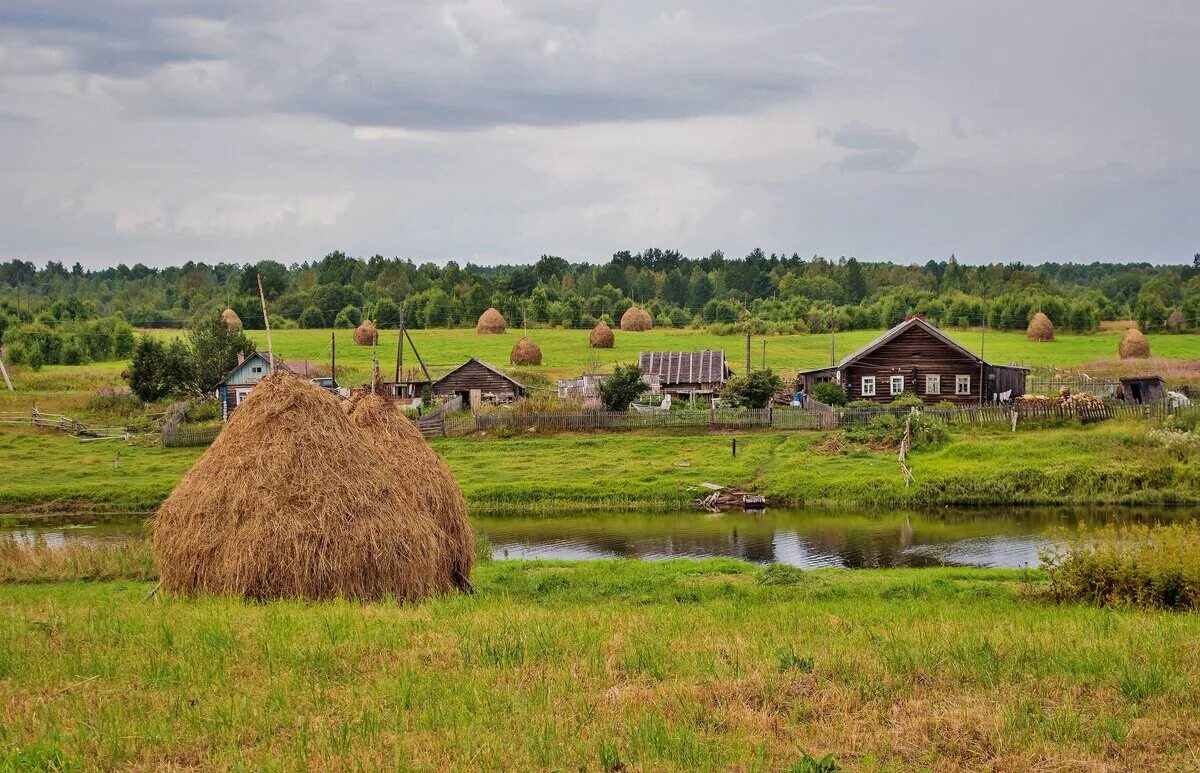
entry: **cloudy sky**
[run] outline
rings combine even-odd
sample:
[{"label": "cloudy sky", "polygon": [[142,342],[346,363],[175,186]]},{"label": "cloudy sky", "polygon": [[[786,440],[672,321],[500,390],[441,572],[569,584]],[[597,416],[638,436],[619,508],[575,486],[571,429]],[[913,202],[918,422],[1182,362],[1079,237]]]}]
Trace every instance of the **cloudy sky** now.
[{"label": "cloudy sky", "polygon": [[0,14],[0,258],[79,260],[91,268],[120,261],[161,265],[188,260],[309,259],[339,248],[355,254],[496,262],[529,261],[544,253],[598,262],[617,250],[656,246],[740,255],[753,248],[911,261],[957,254],[960,260],[1188,260],[1200,247],[1200,7],[1192,0],[905,0],[886,4],[775,0],[728,2],[489,0],[419,2],[412,0],[3,0]]}]

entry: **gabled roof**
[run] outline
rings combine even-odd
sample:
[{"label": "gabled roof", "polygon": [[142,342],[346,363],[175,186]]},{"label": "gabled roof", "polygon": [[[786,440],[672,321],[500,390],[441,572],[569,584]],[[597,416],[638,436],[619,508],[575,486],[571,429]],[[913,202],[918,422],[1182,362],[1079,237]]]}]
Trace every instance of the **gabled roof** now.
[{"label": "gabled roof", "polygon": [[505,373],[475,357],[472,357],[461,365],[455,368],[445,375],[433,382],[435,386],[442,381],[466,367],[472,363],[476,363],[515,385],[525,391],[525,386]]},{"label": "gabled roof", "polygon": [[983,361],[980,357],[946,335],[922,318],[914,316],[897,325],[863,347],[842,359],[837,367],[844,367],[874,351],[913,327],[919,327],[967,357],[979,361]]},{"label": "gabled roof", "polygon": [[701,350],[699,351],[639,352],[639,366],[645,376],[658,375],[661,384],[696,383],[722,382],[731,371],[726,364],[723,350]]},{"label": "gabled roof", "polygon": [[255,358],[262,360],[265,365],[272,366],[274,370],[285,372],[290,372],[290,369],[283,359],[273,356],[270,351],[264,352],[260,352],[256,350],[240,362],[223,377],[217,385],[225,384],[232,375],[249,361]]}]

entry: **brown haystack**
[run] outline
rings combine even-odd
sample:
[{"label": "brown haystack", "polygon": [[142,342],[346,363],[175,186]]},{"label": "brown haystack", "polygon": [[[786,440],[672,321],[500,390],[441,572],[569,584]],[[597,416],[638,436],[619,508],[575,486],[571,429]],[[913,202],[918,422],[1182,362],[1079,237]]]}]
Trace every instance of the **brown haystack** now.
[{"label": "brown haystack", "polygon": [[1176,307],[1168,316],[1165,322],[1166,328],[1170,332],[1175,333],[1182,332],[1185,326],[1185,319],[1181,310]]},{"label": "brown haystack", "polygon": [[1121,339],[1118,346],[1118,352],[1121,359],[1146,358],[1150,356],[1150,347],[1147,339],[1138,329],[1128,329]]},{"label": "brown haystack", "polygon": [[447,467],[430,447],[421,433],[392,400],[374,393],[363,393],[345,402],[352,423],[364,431],[390,465],[389,476],[410,478],[424,493],[426,502],[435,522],[444,534],[441,573],[448,573],[457,588],[469,590],[471,573],[475,560],[475,538],[467,517],[466,503],[457,483]]},{"label": "brown haystack", "polygon": [[486,311],[481,314],[477,322],[476,334],[502,334],[506,332],[507,324],[505,319],[498,310],[493,307],[489,307]]},{"label": "brown haystack", "polygon": [[243,329],[243,324],[240,318],[234,310],[230,308],[226,308],[221,314],[221,319],[229,330],[239,331]]},{"label": "brown haystack", "polygon": [[602,319],[592,330],[589,335],[589,347],[594,348],[614,348],[615,338],[612,330]]},{"label": "brown haystack", "polygon": [[356,345],[363,346],[368,346],[377,341],[378,331],[374,323],[370,320],[365,320],[353,331],[353,339]]},{"label": "brown haystack", "polygon": [[378,599],[387,596],[413,602],[450,589],[450,578],[442,570],[444,545],[417,478],[391,474],[389,456],[381,453],[339,408],[337,397],[304,379],[288,373],[277,373],[259,382],[222,431],[155,514],[152,525],[155,560],[164,591],[184,593],[234,594],[249,598]]},{"label": "brown haystack", "polygon": [[649,313],[642,309],[632,305],[623,315],[620,322],[620,328],[624,331],[646,331],[653,328],[653,320]]},{"label": "brown haystack", "polygon": [[516,365],[540,365],[542,362],[542,352],[535,342],[527,336],[523,336],[516,344],[511,351],[510,356],[510,363]]},{"label": "brown haystack", "polygon": [[1027,328],[1026,335],[1028,340],[1045,342],[1054,340],[1054,327],[1049,317],[1043,313],[1039,311],[1032,318]]}]

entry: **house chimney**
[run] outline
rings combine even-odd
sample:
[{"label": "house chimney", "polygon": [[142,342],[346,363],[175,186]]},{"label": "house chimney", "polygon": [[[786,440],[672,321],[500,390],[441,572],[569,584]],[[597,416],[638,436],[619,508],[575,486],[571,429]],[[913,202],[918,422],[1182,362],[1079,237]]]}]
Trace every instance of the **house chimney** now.
[{"label": "house chimney", "polygon": [[245,357],[244,353],[239,351],[237,355],[237,363],[239,366],[244,363]]},{"label": "house chimney", "polygon": [[911,314],[906,315],[905,321],[915,318],[920,319],[923,321],[927,321],[927,315],[924,311],[919,313]]}]

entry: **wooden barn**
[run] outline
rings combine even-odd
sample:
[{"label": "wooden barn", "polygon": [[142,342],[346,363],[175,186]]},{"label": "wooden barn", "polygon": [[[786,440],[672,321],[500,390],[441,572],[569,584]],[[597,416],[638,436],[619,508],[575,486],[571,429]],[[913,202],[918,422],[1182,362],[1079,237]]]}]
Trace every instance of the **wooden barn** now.
[{"label": "wooden barn", "polygon": [[802,371],[798,377],[801,386],[810,394],[814,385],[823,381],[835,381],[845,389],[849,401],[864,399],[887,404],[905,392],[914,393],[926,403],[950,402],[964,404],[1007,401],[1024,394],[1027,368],[990,364],[944,334],[922,317],[913,316],[831,367]]},{"label": "wooden barn", "polygon": [[652,395],[667,394],[682,398],[705,397],[710,399],[719,394],[725,382],[732,374],[722,350],[640,352],[638,363]]},{"label": "wooden barn", "polygon": [[214,393],[221,405],[222,420],[227,419],[230,413],[243,402],[257,383],[271,373],[272,360],[276,370],[281,372],[292,370],[282,359],[273,357],[272,353],[256,351],[240,361],[236,367],[230,371],[214,389]]},{"label": "wooden barn", "polygon": [[1160,376],[1153,376],[1125,377],[1120,378],[1120,388],[1118,394],[1120,399],[1139,404],[1154,402],[1166,399],[1166,391],[1164,379]]},{"label": "wooden barn", "polygon": [[461,396],[465,405],[476,407],[480,401],[499,403],[511,402],[526,395],[526,387],[499,370],[475,358],[472,358],[432,384],[433,395],[449,397]]}]

